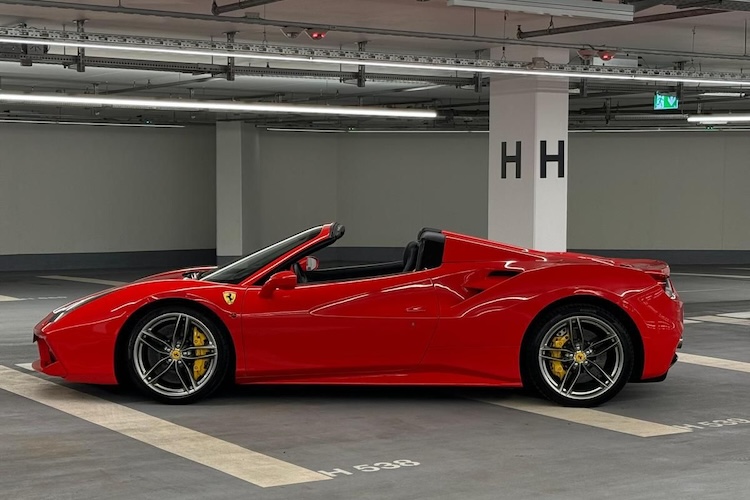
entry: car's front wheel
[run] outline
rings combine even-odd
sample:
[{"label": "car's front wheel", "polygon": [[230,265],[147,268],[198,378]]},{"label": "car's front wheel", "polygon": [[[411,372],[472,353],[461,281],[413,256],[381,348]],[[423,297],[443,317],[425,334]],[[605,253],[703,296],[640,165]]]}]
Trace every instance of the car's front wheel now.
[{"label": "car's front wheel", "polygon": [[139,320],[131,330],[127,350],[128,367],[131,379],[142,392],[159,401],[176,404],[192,403],[209,395],[219,387],[225,378],[229,367],[230,351],[227,339],[219,325],[212,318],[188,307],[166,307],[152,311]]},{"label": "car's front wheel", "polygon": [[586,305],[569,305],[553,311],[536,323],[539,327],[530,332],[531,338],[525,344],[522,356],[526,377],[542,395],[553,401],[566,406],[585,407],[596,406],[609,400],[621,390],[630,378],[634,362],[634,352],[631,339],[623,323],[608,311],[599,307]]}]

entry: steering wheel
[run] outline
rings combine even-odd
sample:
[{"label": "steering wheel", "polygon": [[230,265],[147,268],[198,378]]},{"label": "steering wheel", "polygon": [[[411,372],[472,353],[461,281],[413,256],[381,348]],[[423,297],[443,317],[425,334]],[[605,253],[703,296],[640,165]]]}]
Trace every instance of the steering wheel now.
[{"label": "steering wheel", "polygon": [[299,283],[305,283],[307,282],[307,278],[299,262],[296,262],[292,264],[291,268],[297,277]]}]

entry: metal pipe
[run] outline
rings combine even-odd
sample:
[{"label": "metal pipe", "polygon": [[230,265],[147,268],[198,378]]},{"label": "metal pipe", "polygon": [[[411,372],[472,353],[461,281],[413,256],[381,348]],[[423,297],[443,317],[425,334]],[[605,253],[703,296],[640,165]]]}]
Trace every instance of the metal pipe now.
[{"label": "metal pipe", "polygon": [[[199,74],[209,74],[213,77],[226,73],[226,66],[216,64],[188,63],[165,61],[99,57],[93,57],[87,56],[87,63],[89,67],[128,69],[136,69],[176,73]],[[292,78],[311,78],[341,80],[356,80],[358,73],[354,72],[281,68],[239,66],[235,68],[236,75]],[[472,84],[473,79],[457,77],[382,73],[369,73],[369,79],[374,81],[409,84],[420,83],[451,86],[464,86]],[[55,64],[67,67],[75,66],[78,57],[52,54],[43,54],[35,55],[15,53],[0,53],[0,61],[18,62],[26,57],[36,64]],[[151,88],[156,88],[160,85],[152,85]],[[185,83],[194,83],[190,81]]]},{"label": "metal pipe", "polygon": [[702,16],[725,12],[712,9],[692,9],[694,10],[678,11],[646,16],[637,17],[632,21],[607,21],[581,24],[543,30],[528,31],[528,32],[519,31],[517,35],[518,39],[526,39],[534,37],[572,33],[600,29],[643,24],[668,20]]},{"label": "metal pipe", "polygon": [[544,42],[506,38],[411,31],[338,25],[315,24],[306,22],[273,20],[243,17],[227,17],[181,12],[126,7],[71,3],[51,0],[0,0],[0,4],[19,5],[42,8],[56,8],[70,10],[159,17],[214,22],[227,22],[237,24],[260,25],[280,27],[301,25],[311,29],[375,35],[455,41],[486,44],[491,46],[516,45],[560,48],[572,50],[578,50],[582,48],[604,49],[620,52],[630,52],[644,55],[665,56],[692,59],[718,59],[750,61],[750,56],[743,55],[673,51],[642,48],[593,46],[595,45],[554,42]]},{"label": "metal pipe", "polygon": [[224,13],[256,7],[280,1],[281,0],[246,0],[219,6],[215,1],[213,2],[211,12],[217,16]]},{"label": "metal pipe", "polygon": [[625,2],[633,5],[635,13],[657,6],[664,4],[664,0],[639,0],[635,1]]},{"label": "metal pipe", "polygon": [[210,81],[216,78],[213,76],[187,80],[183,80],[158,84],[149,84],[141,86],[137,86],[100,92],[99,95],[110,95],[143,91],[165,88],[180,86]]}]

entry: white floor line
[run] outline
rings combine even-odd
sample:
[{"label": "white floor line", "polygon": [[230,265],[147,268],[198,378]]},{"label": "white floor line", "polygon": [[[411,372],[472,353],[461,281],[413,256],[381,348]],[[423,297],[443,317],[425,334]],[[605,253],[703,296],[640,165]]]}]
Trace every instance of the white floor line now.
[{"label": "white floor line", "polygon": [[688,324],[694,324],[701,323],[701,321],[699,321],[691,319],[684,319],[683,322],[683,324],[687,325]]},{"label": "white floor line", "polygon": [[722,315],[709,315],[705,316],[701,316],[693,317],[688,318],[689,320],[703,322],[707,322],[725,324],[729,324],[746,326],[750,326],[750,320],[724,316]]},{"label": "white floor line", "polygon": [[685,363],[698,365],[729,370],[741,372],[750,373],[750,363],[730,360],[699,355],[680,353],[678,356],[678,363]]},{"label": "white floor line", "polygon": [[750,319],[750,311],[743,311],[745,312],[741,312],[723,313],[717,315],[721,316],[742,319]]},{"label": "white floor line", "polygon": [[701,277],[720,278],[737,279],[750,280],[750,275],[737,275],[719,274],[697,273],[680,273],[672,272],[671,275],[674,276],[688,276]]},{"label": "white floor line", "polygon": [[5,302],[20,301],[25,299],[13,297],[10,296],[0,295],[0,302]]},{"label": "white floor line", "polygon": [[485,399],[477,400],[485,403],[553,418],[640,437],[654,437],[684,433],[690,431],[672,426],[613,414],[588,408],[573,408],[558,406],[554,404],[527,399],[514,398],[510,399]]},{"label": "white floor line", "polygon": [[128,282],[109,280],[97,279],[95,278],[77,277],[54,275],[50,275],[46,276],[38,276],[41,278],[59,280],[77,282],[95,284],[105,285],[112,286],[119,286],[127,284]]},{"label": "white floor line", "polygon": [[34,372],[35,371],[32,367],[32,363],[20,363],[15,365],[16,366],[25,370]]},{"label": "white floor line", "polygon": [[16,394],[168,452],[225,473],[242,480],[263,487],[270,487],[326,480],[330,477],[239,446],[121,405],[107,401],[11,368],[0,366],[0,389]]}]

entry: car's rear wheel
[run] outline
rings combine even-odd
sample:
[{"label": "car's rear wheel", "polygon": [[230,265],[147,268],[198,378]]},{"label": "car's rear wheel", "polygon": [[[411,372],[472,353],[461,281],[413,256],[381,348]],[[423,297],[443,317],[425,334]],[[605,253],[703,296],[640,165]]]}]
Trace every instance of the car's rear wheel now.
[{"label": "car's rear wheel", "polygon": [[553,311],[535,323],[540,326],[529,333],[533,336],[525,344],[522,356],[526,378],[544,396],[553,401],[566,406],[589,407],[604,403],[619,393],[630,378],[634,362],[634,351],[630,337],[623,323],[608,311],[599,307],[586,305],[569,305]]},{"label": "car's rear wheel", "polygon": [[159,401],[176,404],[192,403],[209,395],[219,387],[227,375],[231,351],[225,334],[212,318],[188,307],[167,307],[157,309],[147,314],[136,323],[131,331],[127,349],[128,369],[134,384],[145,394]]}]

